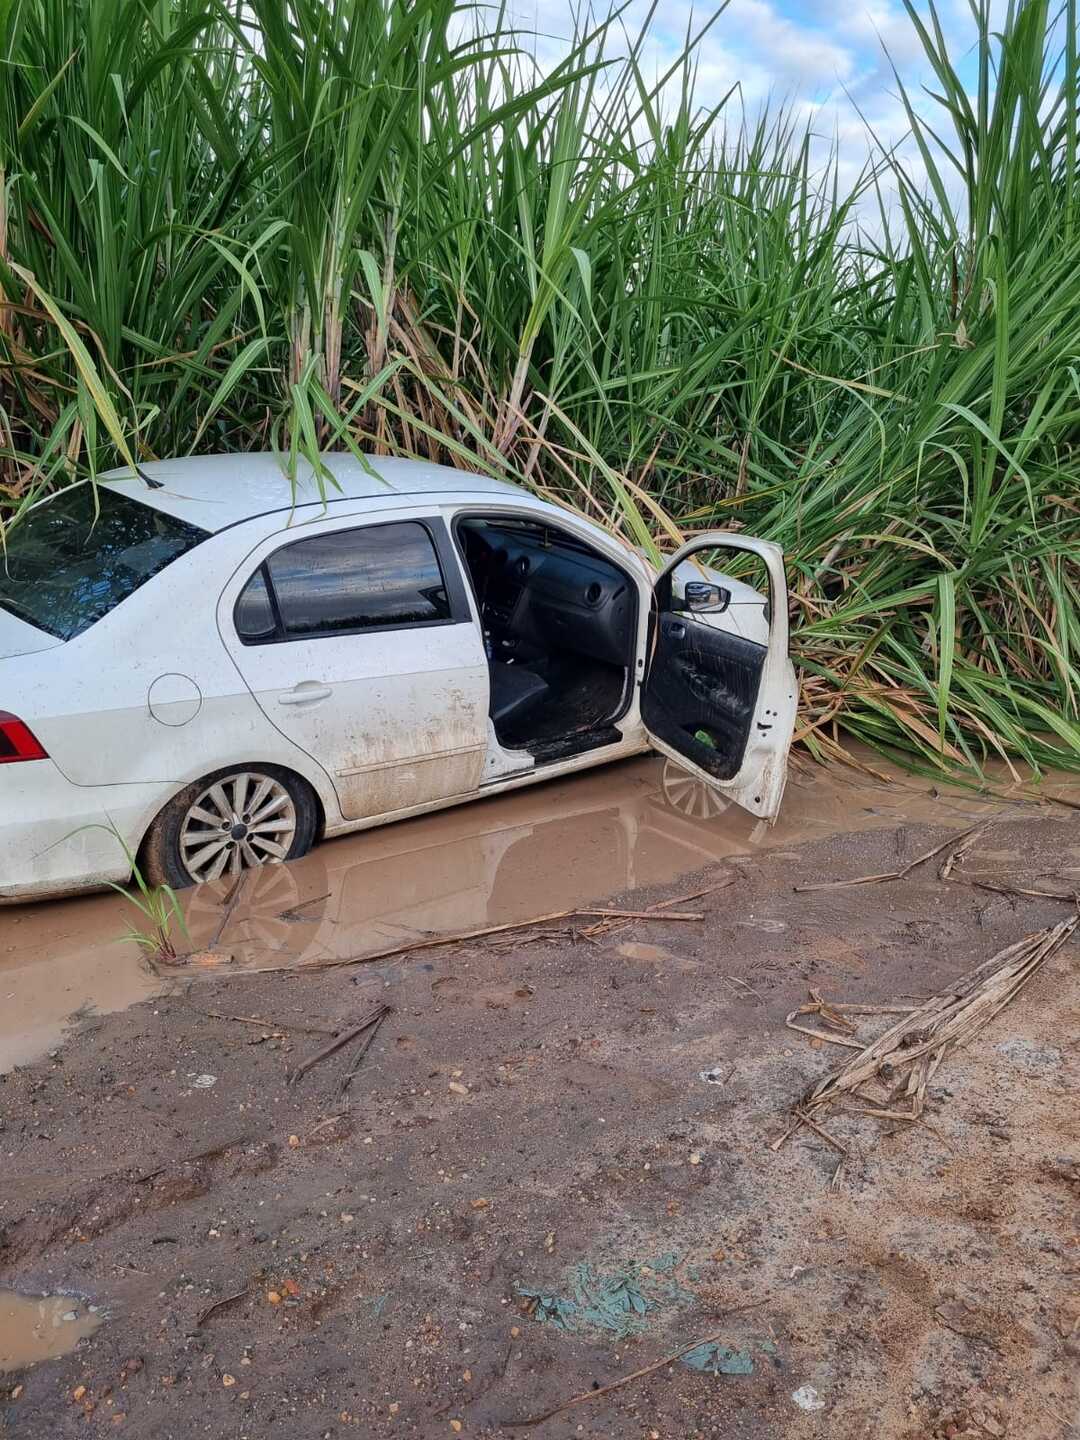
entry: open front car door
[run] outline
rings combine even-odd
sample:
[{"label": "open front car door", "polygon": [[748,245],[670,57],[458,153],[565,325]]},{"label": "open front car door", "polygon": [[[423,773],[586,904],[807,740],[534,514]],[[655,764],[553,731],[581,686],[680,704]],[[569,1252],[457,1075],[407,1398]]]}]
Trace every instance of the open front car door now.
[{"label": "open front car door", "polygon": [[[797,706],[797,682],[788,651],[788,601],[782,549],[769,542],[723,532],[709,532],[696,537],[673,556],[656,580],[649,650],[641,700],[642,722],[655,748],[756,817],[772,821],[780,811]],[[767,594],[736,576],[741,573],[752,578],[767,577]]]}]

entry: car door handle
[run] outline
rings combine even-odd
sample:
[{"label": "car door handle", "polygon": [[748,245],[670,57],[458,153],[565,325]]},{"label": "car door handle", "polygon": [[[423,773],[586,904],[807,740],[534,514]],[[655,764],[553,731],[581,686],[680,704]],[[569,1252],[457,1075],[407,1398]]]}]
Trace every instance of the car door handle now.
[{"label": "car door handle", "polygon": [[279,694],[278,703],[282,705],[303,705],[323,700],[329,697],[333,693],[331,687],[312,681],[306,681],[299,684],[289,691]]},{"label": "car door handle", "polygon": [[669,622],[667,628],[667,634],[672,638],[679,639],[684,638],[687,632],[686,626],[682,621]]}]

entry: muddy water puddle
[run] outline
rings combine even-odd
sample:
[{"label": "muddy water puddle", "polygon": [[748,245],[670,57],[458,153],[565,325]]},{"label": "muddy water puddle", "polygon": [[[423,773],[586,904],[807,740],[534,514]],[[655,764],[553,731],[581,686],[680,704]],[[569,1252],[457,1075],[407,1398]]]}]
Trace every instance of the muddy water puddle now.
[{"label": "muddy water puddle", "polygon": [[0,1289],[0,1373],[18,1370],[41,1361],[57,1358],[73,1351],[81,1340],[94,1334],[103,1317],[81,1301],[69,1296],[30,1296]]},{"label": "muddy water puddle", "polygon": [[[894,772],[884,780],[841,767],[798,766],[790,779],[781,819],[771,829],[734,807],[715,814],[716,807],[650,756],[325,843],[303,860],[250,874],[223,924],[231,881],[216,882],[183,894],[191,950],[212,950],[209,966],[190,966],[184,975],[215,974],[214,961],[260,969],[371,953],[411,939],[513,922],[598,900],[641,886],[667,883],[736,855],[763,853],[840,833],[922,822],[963,825],[1002,809],[1003,803]],[[71,1021],[125,1007],[160,992],[161,984],[123,933],[141,917],[121,896],[109,894],[0,910],[0,1071],[37,1057],[56,1045]],[[1065,794],[1080,795],[1075,778],[1064,777]],[[1080,865],[1080,850],[1065,863]]]}]

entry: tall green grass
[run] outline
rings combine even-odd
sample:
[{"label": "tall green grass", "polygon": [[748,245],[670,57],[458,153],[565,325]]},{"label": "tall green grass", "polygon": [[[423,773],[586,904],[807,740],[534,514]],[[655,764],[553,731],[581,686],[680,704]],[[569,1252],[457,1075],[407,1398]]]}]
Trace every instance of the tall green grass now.
[{"label": "tall green grass", "polygon": [[284,467],[328,447],[414,454],[522,480],[659,551],[695,528],[738,527],[778,540],[788,551],[803,689],[802,738],[825,755],[848,733],[923,764],[980,768],[987,757],[1080,768],[1080,485],[1080,204],[1075,1],[1015,0],[996,35],[986,0],[976,0],[978,86],[970,97],[933,15],[908,7],[934,74],[934,114],[909,104],[919,181],[882,152],[848,194],[787,113],[745,122],[731,96],[705,109],[695,95],[692,42],[673,74],[645,77],[639,36],[614,60],[618,15],[581,36],[546,74],[497,10],[428,0],[0,0],[0,506],[10,525],[38,495],[122,460],[213,450],[278,448]]}]

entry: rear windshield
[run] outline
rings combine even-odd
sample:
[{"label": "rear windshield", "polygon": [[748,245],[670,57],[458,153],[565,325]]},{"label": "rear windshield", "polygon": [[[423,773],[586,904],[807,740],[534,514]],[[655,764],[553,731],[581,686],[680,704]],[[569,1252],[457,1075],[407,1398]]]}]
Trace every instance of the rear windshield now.
[{"label": "rear windshield", "polygon": [[209,532],[110,490],[83,485],[63,493],[30,511],[12,527],[0,552],[0,607],[52,635],[67,641],[85,631],[169,563],[208,537]]}]

